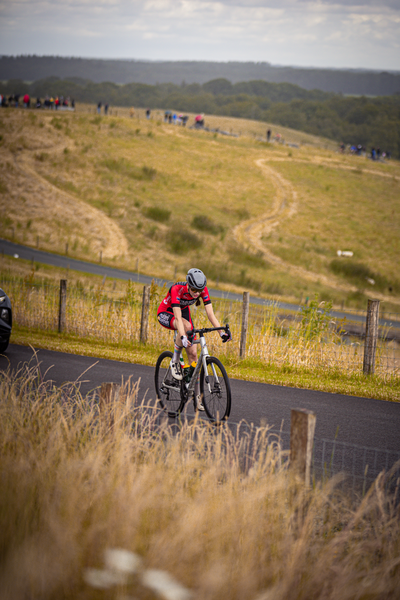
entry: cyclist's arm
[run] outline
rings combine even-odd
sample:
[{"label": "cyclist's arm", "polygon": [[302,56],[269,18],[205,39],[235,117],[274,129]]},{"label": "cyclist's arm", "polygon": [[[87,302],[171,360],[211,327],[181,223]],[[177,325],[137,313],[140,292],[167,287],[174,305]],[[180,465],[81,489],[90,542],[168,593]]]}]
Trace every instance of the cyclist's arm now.
[{"label": "cyclist's arm", "polygon": [[214,313],[213,308],[211,303],[204,306],[207,316],[213,327],[219,327],[221,326],[219,322]]},{"label": "cyclist's arm", "polygon": [[181,336],[185,336],[186,334],[182,318],[182,312],[180,307],[174,306],[173,309],[173,313],[175,318],[176,328],[178,332],[178,337],[180,341]]}]

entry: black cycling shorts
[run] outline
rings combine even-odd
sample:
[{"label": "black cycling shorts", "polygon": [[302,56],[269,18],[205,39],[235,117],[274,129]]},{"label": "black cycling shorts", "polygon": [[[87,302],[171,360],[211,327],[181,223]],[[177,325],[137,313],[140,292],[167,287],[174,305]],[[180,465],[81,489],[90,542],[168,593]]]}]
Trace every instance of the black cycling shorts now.
[{"label": "black cycling shorts", "polygon": [[[175,330],[174,323],[175,317],[172,311],[170,312],[169,310],[158,313],[157,318],[160,324],[164,327],[168,329]],[[190,323],[192,328],[194,328],[189,307],[185,307],[181,309],[182,314],[182,318],[186,319]]]}]

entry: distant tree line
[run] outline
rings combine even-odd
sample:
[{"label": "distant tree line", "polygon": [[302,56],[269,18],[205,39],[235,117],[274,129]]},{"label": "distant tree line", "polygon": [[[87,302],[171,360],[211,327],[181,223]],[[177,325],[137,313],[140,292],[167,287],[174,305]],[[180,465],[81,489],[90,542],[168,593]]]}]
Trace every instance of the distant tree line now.
[{"label": "distant tree line", "polygon": [[231,61],[227,62],[205,61],[156,61],[109,59],[90,59],[75,57],[45,56],[27,55],[23,56],[0,56],[0,81],[17,78],[27,81],[35,81],[57,75],[62,79],[77,77],[97,83],[108,81],[119,84],[126,84],[132,82],[154,85],[169,82],[179,85],[183,82],[203,84],[213,79],[224,78],[234,83],[258,80],[274,83],[291,83],[308,90],[318,89],[327,92],[360,95],[390,95],[400,91],[400,72],[377,71],[356,69],[331,69],[276,66],[266,62],[247,62]]},{"label": "distant tree line", "polygon": [[120,85],[108,82],[98,84],[78,78],[65,80],[53,77],[28,84],[18,80],[10,80],[2,85],[1,92],[7,95],[26,92],[35,97],[62,95],[71,97],[80,102],[96,103],[101,102],[116,106],[129,106],[185,112],[203,113],[253,119],[288,127],[348,144],[361,145],[369,149],[374,146],[391,153],[393,157],[400,158],[400,94],[377,97],[349,97],[317,90],[306,90],[293,84],[258,81],[241,82],[233,84],[228,80],[219,78],[202,84],[166,84],[150,85],[135,83]]}]

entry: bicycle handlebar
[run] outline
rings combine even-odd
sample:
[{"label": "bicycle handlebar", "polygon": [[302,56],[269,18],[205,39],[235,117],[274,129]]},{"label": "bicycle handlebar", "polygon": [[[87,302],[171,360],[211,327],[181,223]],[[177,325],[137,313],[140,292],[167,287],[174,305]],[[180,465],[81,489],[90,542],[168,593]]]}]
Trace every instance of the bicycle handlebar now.
[{"label": "bicycle handlebar", "polygon": [[217,327],[211,328],[205,328],[197,329],[193,328],[192,330],[187,331],[187,336],[190,342],[192,342],[194,336],[197,332],[201,337],[206,333],[212,332],[215,331],[220,331],[224,330],[225,332],[226,333],[230,335],[229,323],[224,326]]}]

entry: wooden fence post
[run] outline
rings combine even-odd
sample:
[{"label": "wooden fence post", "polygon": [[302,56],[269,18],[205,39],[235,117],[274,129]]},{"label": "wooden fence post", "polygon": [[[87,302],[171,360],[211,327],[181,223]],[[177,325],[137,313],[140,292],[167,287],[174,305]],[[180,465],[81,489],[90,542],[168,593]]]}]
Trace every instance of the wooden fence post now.
[{"label": "wooden fence post", "polygon": [[67,280],[63,279],[60,282],[59,310],[58,329],[59,333],[65,330],[66,324],[66,309],[67,287]]},{"label": "wooden fence post", "polygon": [[310,482],[313,442],[314,438],[316,419],[316,415],[311,411],[303,409],[291,409],[290,454],[290,466],[304,481],[308,487]]},{"label": "wooden fence post", "polygon": [[150,307],[150,285],[145,285],[143,289],[142,311],[141,316],[140,341],[140,342],[145,344],[147,342],[148,332],[149,311]]},{"label": "wooden fence post", "polygon": [[249,302],[250,296],[249,292],[244,292],[243,295],[242,319],[242,324],[240,344],[240,358],[245,358],[246,350],[246,343],[248,327],[249,307]]},{"label": "wooden fence post", "polygon": [[368,375],[374,373],[376,348],[378,335],[379,313],[379,308],[380,300],[368,300],[368,301],[366,324],[366,331],[364,351],[363,370],[364,374]]}]

